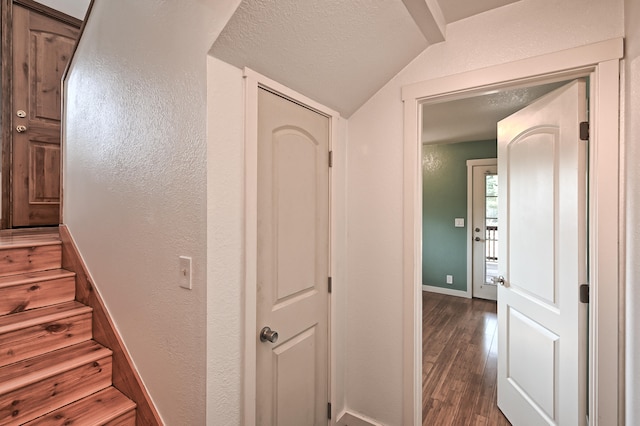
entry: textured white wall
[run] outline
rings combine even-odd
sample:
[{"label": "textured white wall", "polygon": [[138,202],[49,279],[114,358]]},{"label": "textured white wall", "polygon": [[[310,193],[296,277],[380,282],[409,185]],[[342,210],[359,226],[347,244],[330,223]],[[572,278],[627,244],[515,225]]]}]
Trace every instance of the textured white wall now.
[{"label": "textured white wall", "polygon": [[430,47],[387,84],[349,119],[347,173],[348,278],[346,400],[348,410],[362,413],[388,425],[402,424],[402,243],[402,175],[403,113],[400,90],[403,85],[591,43],[623,35],[623,0],[524,0],[447,26],[447,41]]},{"label": "textured white wall", "polygon": [[[207,254],[207,212],[206,65],[207,51],[237,6],[240,0],[137,0],[97,0],[85,31],[66,85],[66,135],[64,149],[64,219],[77,243],[99,290],[164,421],[169,425],[196,425],[205,423],[206,390],[207,258],[224,259],[221,246],[214,246],[215,253]],[[231,392],[228,407],[212,409],[222,424],[236,424],[239,401],[233,393],[240,379],[230,375],[211,378],[216,383],[208,389],[218,398],[217,385]],[[178,287],[178,259],[180,255],[193,256],[193,291]],[[236,361],[227,361],[232,373],[237,373]],[[227,342],[220,341],[216,343],[227,352]],[[238,322],[237,312],[230,311],[230,317]],[[231,265],[228,274],[232,276],[235,271]],[[233,342],[228,352],[233,356]]]},{"label": "textured white wall", "polygon": [[624,119],[624,133],[626,154],[624,161],[626,186],[626,246],[627,250],[626,263],[626,337],[626,424],[631,425],[640,424],[640,360],[637,356],[640,352],[640,290],[638,286],[640,282],[640,222],[640,143],[640,28],[640,0],[625,0],[625,35],[624,100],[625,104]]},{"label": "textured white wall", "polygon": [[[140,1],[97,1],[68,82],[65,158],[65,219],[88,264],[93,276],[158,407],[167,424],[204,424],[206,404],[207,424],[240,424],[241,345],[242,207],[241,84],[240,71],[213,59],[206,60],[206,52],[240,0]],[[446,42],[428,49],[373,97],[349,121],[347,191],[337,196],[346,202],[349,242],[339,244],[348,256],[336,255],[337,268],[347,273],[344,317],[347,324],[345,339],[347,364],[344,370],[346,407],[390,425],[401,425],[402,209],[402,109],[399,89],[406,84],[615,37],[622,35],[622,0],[526,0],[449,26]],[[194,291],[188,292],[177,287],[177,258],[180,254],[194,256]],[[209,79],[208,101],[205,82]]]}]

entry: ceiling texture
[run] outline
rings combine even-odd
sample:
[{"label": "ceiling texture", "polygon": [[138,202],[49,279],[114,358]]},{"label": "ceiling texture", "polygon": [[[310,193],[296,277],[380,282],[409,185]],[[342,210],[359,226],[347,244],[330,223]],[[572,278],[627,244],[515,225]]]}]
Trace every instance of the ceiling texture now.
[{"label": "ceiling texture", "polygon": [[211,49],[212,55],[239,68],[248,67],[337,111],[344,117],[349,117],[376,92],[428,46],[445,40],[447,24],[512,3],[519,0],[249,0],[243,0]]},{"label": "ceiling texture", "polygon": [[496,123],[528,105],[535,100],[566,83],[568,83],[564,81],[536,86],[505,90],[461,99],[435,103],[427,103],[422,105],[422,143],[427,144],[452,143],[463,142],[493,140],[497,139],[497,128]]}]

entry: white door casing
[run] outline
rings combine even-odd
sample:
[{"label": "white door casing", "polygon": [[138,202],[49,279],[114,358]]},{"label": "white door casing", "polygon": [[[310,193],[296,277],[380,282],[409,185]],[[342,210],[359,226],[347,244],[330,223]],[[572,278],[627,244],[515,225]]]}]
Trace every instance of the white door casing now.
[{"label": "white door casing", "polygon": [[[329,251],[329,121],[327,117],[264,89],[259,89],[258,106],[257,303],[257,382],[256,425],[321,425],[327,422],[328,384],[328,290],[327,286]],[[260,329],[267,326],[278,333],[278,341],[272,342],[259,340]]]},{"label": "white door casing", "polygon": [[620,320],[623,306],[620,300],[620,274],[625,248],[619,244],[620,235],[626,232],[620,219],[619,116],[619,88],[620,60],[623,56],[623,38],[608,40],[458,74],[415,83],[403,87],[402,94],[404,105],[404,160],[403,281],[404,312],[403,317],[403,424],[416,426],[421,424],[422,385],[421,380],[422,350],[420,245],[422,200],[421,195],[421,104],[468,97],[496,90],[562,81],[585,76],[590,76],[590,120],[591,126],[589,149],[589,266],[590,288],[589,319],[589,424],[618,424],[623,420],[622,389],[624,366],[620,361],[622,328]]},{"label": "white door casing", "polygon": [[485,178],[488,174],[497,175],[496,159],[486,159],[484,160],[468,160],[467,162],[470,185],[468,185],[468,194],[470,218],[469,231],[470,259],[471,278],[469,282],[472,289],[472,296],[478,298],[497,300],[497,286],[493,283],[487,283],[487,247],[486,214],[486,185]]},{"label": "white door casing", "polygon": [[586,360],[587,346],[586,323],[586,305],[579,301],[580,285],[587,282],[586,228],[586,161],[587,141],[580,140],[579,123],[587,120],[586,105],[586,81],[577,80],[555,90],[498,123],[499,207],[502,240],[499,249],[499,269],[505,281],[498,289],[498,406],[513,424],[549,425],[583,425],[586,421]]}]

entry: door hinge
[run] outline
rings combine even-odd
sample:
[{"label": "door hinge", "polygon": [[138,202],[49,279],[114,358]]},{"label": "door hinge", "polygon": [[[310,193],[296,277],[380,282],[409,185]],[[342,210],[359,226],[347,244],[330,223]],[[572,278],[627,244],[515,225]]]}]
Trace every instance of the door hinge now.
[{"label": "door hinge", "polygon": [[582,303],[589,303],[590,296],[589,285],[587,284],[581,284],[580,287],[579,296],[581,304]]},{"label": "door hinge", "polygon": [[586,122],[580,122],[579,129],[580,136],[580,140],[588,141],[589,139],[589,133],[590,129],[589,122],[584,121]]},{"label": "door hinge", "polygon": [[328,277],[328,293],[332,293],[332,277]]},{"label": "door hinge", "polygon": [[328,419],[331,419],[331,404],[329,401],[327,408],[327,413]]},{"label": "door hinge", "polygon": [[328,160],[329,167],[333,167],[333,151],[329,151]]}]

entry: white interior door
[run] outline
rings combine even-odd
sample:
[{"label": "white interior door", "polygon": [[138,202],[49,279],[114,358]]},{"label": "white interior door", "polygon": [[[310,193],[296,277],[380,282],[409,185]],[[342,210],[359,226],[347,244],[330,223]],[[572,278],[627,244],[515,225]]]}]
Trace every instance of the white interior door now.
[{"label": "white interior door", "polygon": [[[289,426],[308,426],[326,424],[328,397],[328,270],[329,167],[328,160],[329,118],[265,90],[260,88],[258,98],[258,168],[257,325],[256,336],[257,342],[256,417],[258,425]],[[277,333],[277,341],[264,340],[270,335],[261,333],[265,326]]]},{"label": "white interior door", "polygon": [[497,161],[493,160],[493,164],[472,166],[472,275],[473,297],[493,300],[497,300],[497,286],[493,279],[497,276],[498,266],[498,208]]},{"label": "white interior door", "polygon": [[586,385],[587,364],[586,305],[579,302],[579,286],[586,282],[586,202],[587,186],[586,161],[587,143],[579,138],[579,123],[586,120],[586,83],[579,79],[546,95],[498,124],[499,212],[501,223],[501,242],[499,250],[499,267],[505,281],[498,289],[498,315],[499,337],[498,362],[498,405],[513,425],[585,425],[587,412]]}]

